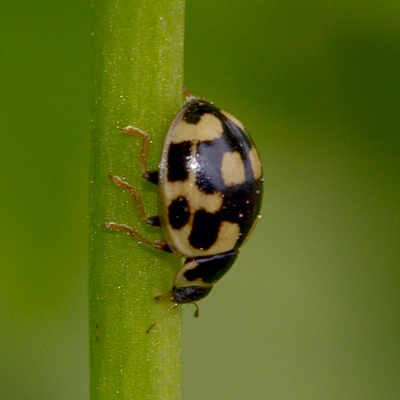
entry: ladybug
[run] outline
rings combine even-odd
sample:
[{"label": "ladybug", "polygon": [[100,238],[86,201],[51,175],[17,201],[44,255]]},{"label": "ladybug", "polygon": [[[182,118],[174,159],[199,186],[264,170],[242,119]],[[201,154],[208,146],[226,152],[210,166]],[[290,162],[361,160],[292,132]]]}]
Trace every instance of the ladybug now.
[{"label": "ladybug", "polygon": [[[143,178],[159,187],[159,216],[147,217],[138,190],[117,176],[109,175],[114,184],[129,192],[141,216],[148,225],[161,227],[164,237],[163,241],[151,242],[129,226],[112,222],[104,223],[105,227],[112,230],[125,232],[141,242],[158,250],[175,253],[186,259],[184,265],[177,271],[171,292],[154,297],[154,301],[169,300],[173,303],[165,313],[184,303],[194,303],[198,314],[198,307],[195,302],[208,295],[217,281],[229,270],[238,256],[239,250],[253,230],[260,215],[263,186],[262,166],[259,155],[251,138],[241,122],[229,113],[218,108],[211,102],[205,99],[196,97],[185,91],[187,102],[176,115],[165,137],[158,171],[148,171],[146,167],[150,139],[148,134],[133,126],[129,126],[122,129],[125,133],[140,137],[142,141],[141,157],[140,161]],[[151,330],[158,320],[146,331]]]}]

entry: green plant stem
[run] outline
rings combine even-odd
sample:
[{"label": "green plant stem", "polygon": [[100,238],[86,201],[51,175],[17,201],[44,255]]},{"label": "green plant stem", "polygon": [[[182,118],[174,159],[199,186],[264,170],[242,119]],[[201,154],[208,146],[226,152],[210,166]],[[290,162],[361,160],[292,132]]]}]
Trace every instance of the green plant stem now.
[{"label": "green plant stem", "polygon": [[147,215],[157,215],[157,187],[141,179],[139,163],[141,143],[139,138],[121,133],[121,127],[133,125],[149,133],[152,141],[148,163],[148,169],[157,169],[163,138],[170,122],[182,104],[184,0],[94,0],[94,87],[92,155],[91,164],[90,257],[90,344],[91,400],[130,399],[175,400],[180,398],[180,383],[181,375],[180,310],[174,310],[161,320],[148,335],[145,331],[157,317],[171,305],[167,302],[153,303],[153,296],[170,291],[174,274],[181,262],[176,256],[159,252],[140,244],[126,234],[104,229],[103,222],[108,221],[127,224],[153,241],[162,237],[156,228],[148,227],[141,219],[129,194],[113,184],[107,177],[110,172],[122,178],[140,190]]}]

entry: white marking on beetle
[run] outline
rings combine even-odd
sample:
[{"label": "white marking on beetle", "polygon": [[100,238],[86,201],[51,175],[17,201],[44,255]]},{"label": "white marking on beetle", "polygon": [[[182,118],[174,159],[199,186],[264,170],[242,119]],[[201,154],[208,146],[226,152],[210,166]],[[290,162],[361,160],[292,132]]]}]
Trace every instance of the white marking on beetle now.
[{"label": "white marking on beetle", "polygon": [[223,179],[226,186],[231,187],[238,184],[243,184],[245,181],[245,168],[241,157],[239,153],[235,151],[233,152],[229,152],[224,154],[222,158],[221,173]]},{"label": "white marking on beetle", "polygon": [[244,126],[240,120],[239,120],[231,114],[226,111],[222,110],[219,111],[227,118],[227,119],[233,123],[238,127],[243,130],[245,129]]},{"label": "white marking on beetle", "polygon": [[186,141],[191,141],[194,143],[201,141],[211,141],[222,137],[223,129],[221,121],[212,114],[207,113],[202,115],[197,124],[188,123],[182,119],[178,120],[170,129],[170,134],[171,142],[178,143]]},{"label": "white marking on beetle", "polygon": [[253,176],[255,180],[261,178],[262,174],[262,165],[257,151],[255,147],[253,146],[250,151],[249,156],[252,167],[253,172]]}]

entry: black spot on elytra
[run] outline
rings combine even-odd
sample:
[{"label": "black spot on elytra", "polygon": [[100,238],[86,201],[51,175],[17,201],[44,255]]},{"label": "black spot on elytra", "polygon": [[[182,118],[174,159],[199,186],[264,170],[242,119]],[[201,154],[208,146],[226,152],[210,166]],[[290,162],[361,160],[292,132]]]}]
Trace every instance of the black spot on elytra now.
[{"label": "black spot on elytra", "polygon": [[216,214],[209,213],[203,209],[202,209],[195,212],[193,221],[193,225],[191,233],[189,237],[189,241],[191,245],[195,248],[205,250],[209,249],[216,241],[218,234],[220,226],[221,220],[220,216]]},{"label": "black spot on elytra", "polygon": [[243,184],[234,186],[223,192],[223,204],[219,213],[222,221],[226,221],[239,224],[241,235],[235,247],[239,248],[247,236],[253,225],[255,220],[259,214],[262,200],[263,183],[261,180],[253,181],[255,180]]},{"label": "black spot on elytra", "polygon": [[179,196],[178,198],[174,199],[171,203],[168,208],[168,218],[169,222],[174,229],[180,229],[188,223],[190,216],[189,204],[187,198],[183,196]]},{"label": "black spot on elytra", "polygon": [[252,141],[247,131],[242,129],[229,120],[222,114],[220,114],[220,118],[223,126],[223,137],[227,143],[227,145],[230,149],[230,151],[234,151],[238,152],[243,160],[247,159],[250,150],[252,145]]},{"label": "black spot on elytra", "polygon": [[220,114],[220,110],[209,102],[204,100],[198,100],[189,106],[183,116],[183,120],[190,124],[197,124],[202,116],[207,113],[212,114]]},{"label": "black spot on elytra", "polygon": [[171,143],[169,147],[167,164],[168,166],[168,171],[167,175],[168,181],[172,182],[177,181],[183,181],[187,179],[190,168],[191,148],[191,141],[185,141],[178,143]]},{"label": "black spot on elytra", "polygon": [[207,194],[211,194],[224,189],[225,185],[221,175],[222,156],[225,149],[224,142],[220,140],[215,140],[211,141],[204,141],[199,143],[197,148],[196,155],[197,166],[196,173],[196,183],[199,189]]},{"label": "black spot on elytra", "polygon": [[197,146],[196,153],[196,183],[200,191],[210,194],[217,192],[222,192],[227,189],[226,185],[222,177],[222,162],[223,156],[227,153],[237,152],[242,159],[245,172],[245,182],[254,182],[252,165],[250,159],[250,152],[252,143],[247,131],[241,129],[226,118],[223,114],[219,112],[215,116],[221,121],[223,128],[223,132],[220,138],[209,141],[200,141]]}]

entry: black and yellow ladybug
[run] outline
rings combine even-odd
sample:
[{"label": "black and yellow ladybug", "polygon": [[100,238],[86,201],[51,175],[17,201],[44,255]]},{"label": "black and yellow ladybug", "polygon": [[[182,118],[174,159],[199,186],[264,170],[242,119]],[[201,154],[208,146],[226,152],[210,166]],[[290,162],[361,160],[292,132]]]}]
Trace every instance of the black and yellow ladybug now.
[{"label": "black and yellow ladybug", "polygon": [[209,101],[187,94],[187,102],[173,120],[165,139],[158,171],[148,171],[146,167],[148,149],[150,141],[149,136],[138,128],[128,126],[122,131],[142,138],[141,167],[143,178],[159,186],[159,217],[147,217],[138,191],[118,177],[110,174],[110,178],[118,186],[129,191],[142,217],[150,226],[161,226],[165,240],[153,243],[127,225],[110,222],[104,224],[108,229],[123,231],[133,236],[143,243],[156,249],[175,253],[185,258],[185,262],[174,278],[173,287],[170,292],[155,297],[156,301],[168,299],[173,302],[168,311],[183,303],[195,302],[207,296],[216,282],[228,271],[238,256],[239,249],[245,242],[254,227],[259,216],[263,186],[262,167],[258,153],[250,136],[240,121],[230,114],[218,108]]}]

